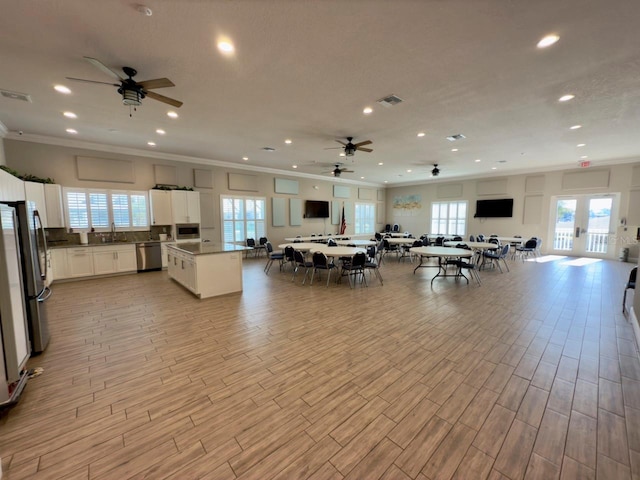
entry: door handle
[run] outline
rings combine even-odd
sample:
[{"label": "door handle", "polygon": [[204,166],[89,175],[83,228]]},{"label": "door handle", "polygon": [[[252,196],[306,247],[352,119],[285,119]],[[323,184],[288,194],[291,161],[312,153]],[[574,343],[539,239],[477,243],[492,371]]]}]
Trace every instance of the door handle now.
[{"label": "door handle", "polygon": [[580,236],[580,231],[581,231],[580,227],[576,227],[575,236],[577,238],[581,237]]}]

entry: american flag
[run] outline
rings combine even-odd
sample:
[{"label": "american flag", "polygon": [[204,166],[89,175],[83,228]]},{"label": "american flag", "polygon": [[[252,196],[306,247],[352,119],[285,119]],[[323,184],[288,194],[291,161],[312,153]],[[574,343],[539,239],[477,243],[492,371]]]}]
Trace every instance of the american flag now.
[{"label": "american flag", "polygon": [[340,235],[341,235],[345,234],[347,225],[346,224],[345,214],[344,207],[343,205],[342,213],[342,217],[340,229]]}]

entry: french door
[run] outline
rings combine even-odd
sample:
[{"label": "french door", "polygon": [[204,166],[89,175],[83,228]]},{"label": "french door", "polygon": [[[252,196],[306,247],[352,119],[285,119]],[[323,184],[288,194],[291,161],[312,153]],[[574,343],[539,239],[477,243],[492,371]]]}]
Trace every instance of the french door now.
[{"label": "french door", "polygon": [[550,218],[553,228],[553,241],[552,248],[555,253],[573,255],[605,258],[610,257],[615,246],[613,218],[618,206],[618,196],[614,193],[604,195],[581,195],[562,197],[556,197],[553,203],[554,209]]}]

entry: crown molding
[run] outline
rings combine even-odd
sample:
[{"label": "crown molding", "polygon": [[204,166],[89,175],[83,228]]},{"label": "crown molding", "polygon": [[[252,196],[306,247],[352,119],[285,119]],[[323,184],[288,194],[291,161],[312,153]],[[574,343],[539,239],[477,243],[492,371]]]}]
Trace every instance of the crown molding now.
[{"label": "crown molding", "polygon": [[378,188],[387,188],[382,184],[339,178],[328,178],[324,176],[257,166],[250,164],[243,164],[203,158],[168,153],[156,150],[150,151],[127,147],[89,142],[73,139],[53,137],[33,134],[26,134],[20,135],[14,132],[8,132],[4,138],[12,140],[73,148],[85,149],[94,151],[120,154],[153,159],[213,166],[230,169],[264,173],[275,175],[284,175],[292,177],[305,178],[316,180]]}]

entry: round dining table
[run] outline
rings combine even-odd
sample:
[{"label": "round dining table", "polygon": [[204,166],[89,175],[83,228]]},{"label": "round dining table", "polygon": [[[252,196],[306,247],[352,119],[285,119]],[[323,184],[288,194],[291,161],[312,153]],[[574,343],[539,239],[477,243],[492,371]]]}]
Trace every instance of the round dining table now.
[{"label": "round dining table", "polygon": [[357,247],[364,247],[369,246],[376,245],[376,242],[373,240],[367,240],[353,239],[351,240],[337,240],[336,243],[340,246],[345,246],[354,245]]},{"label": "round dining table", "polygon": [[488,242],[481,242],[459,241],[447,241],[443,243],[445,247],[454,247],[459,244],[463,244],[466,245],[472,249],[477,250],[494,250],[500,247],[499,245],[494,243]]},{"label": "round dining table", "polygon": [[281,244],[277,247],[283,250],[288,246],[292,247],[296,250],[298,250],[302,252],[306,252],[318,250],[322,247],[327,245],[319,243],[309,242],[290,242],[288,243]]},{"label": "round dining table", "polygon": [[347,257],[352,256],[360,252],[366,253],[365,248],[356,247],[338,246],[334,247],[330,247],[326,245],[322,244],[318,245],[316,243],[314,251],[319,251],[330,257]]},{"label": "round dining table", "polygon": [[424,246],[422,247],[412,247],[410,250],[411,253],[419,256],[420,260],[419,264],[414,270],[414,274],[420,267],[434,267],[434,265],[423,265],[423,258],[428,258],[433,257],[438,258],[438,271],[431,281],[432,285],[434,279],[440,277],[448,277],[452,276],[457,278],[464,277],[469,284],[469,279],[463,274],[461,268],[458,268],[455,275],[448,275],[446,269],[446,260],[450,258],[471,258],[475,253],[471,250],[459,248],[444,247],[436,246]]}]

